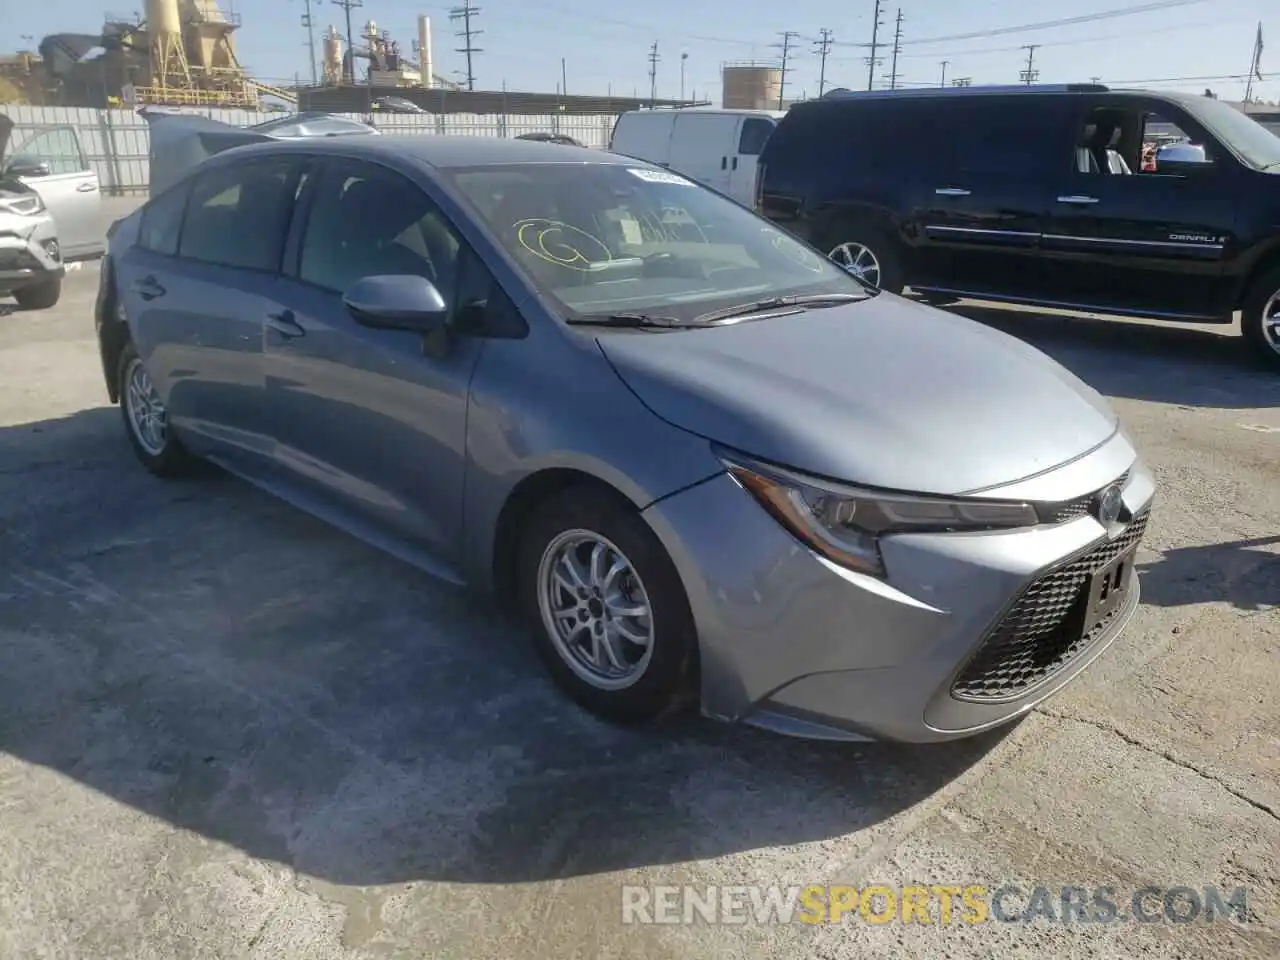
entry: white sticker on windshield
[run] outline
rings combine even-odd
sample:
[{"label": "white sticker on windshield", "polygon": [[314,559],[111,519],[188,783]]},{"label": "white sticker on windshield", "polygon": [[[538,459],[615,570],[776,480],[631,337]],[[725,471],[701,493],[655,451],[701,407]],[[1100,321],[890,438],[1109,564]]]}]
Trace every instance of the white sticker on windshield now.
[{"label": "white sticker on windshield", "polygon": [[641,180],[652,183],[659,183],[686,186],[693,186],[692,182],[672,173],[664,171],[635,168],[627,168],[629,172]]}]

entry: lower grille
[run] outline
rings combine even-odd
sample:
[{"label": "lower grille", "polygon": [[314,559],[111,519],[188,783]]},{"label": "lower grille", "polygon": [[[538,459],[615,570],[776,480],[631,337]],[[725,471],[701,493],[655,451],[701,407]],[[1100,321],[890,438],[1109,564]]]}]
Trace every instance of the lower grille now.
[{"label": "lower grille", "polygon": [[27,250],[0,250],[0,270],[36,269],[41,265]]},{"label": "lower grille", "polygon": [[953,697],[971,701],[999,701],[1015,697],[1059,671],[1109,629],[1120,610],[1085,634],[1084,624],[1090,580],[1093,574],[1142,540],[1150,513],[1140,512],[1120,536],[1034,580],[984,640],[951,687]]}]

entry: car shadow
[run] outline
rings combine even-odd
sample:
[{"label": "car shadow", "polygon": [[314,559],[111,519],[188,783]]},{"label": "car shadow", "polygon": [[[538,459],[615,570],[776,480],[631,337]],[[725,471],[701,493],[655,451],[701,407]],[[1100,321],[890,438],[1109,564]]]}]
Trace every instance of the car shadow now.
[{"label": "car shadow", "polygon": [[1280,611],[1280,535],[1207,545],[1187,546],[1164,551],[1160,559],[1139,565],[1144,603],[1167,607],[1226,601],[1241,611],[1254,612],[1274,609]]},{"label": "car shadow", "polygon": [[1146,324],[1119,318],[1068,316],[965,302],[945,308],[1032,343],[1068,368],[1105,395],[1194,407],[1239,408],[1280,407],[1280,372],[1268,370],[1253,361],[1240,337],[1223,335],[1218,328],[1193,329]]},{"label": "car shadow", "polygon": [[657,728],[627,731],[602,724],[568,702],[546,679],[524,635],[488,604],[446,587],[223,474],[174,483],[153,479],[133,460],[113,407],[0,431],[0,748],[175,826],[338,884],[370,885],[419,879],[483,883],[533,881],[671,863],[832,838],[873,827],[934,793],[976,763],[1003,738],[1004,732],[932,747],[807,743],[687,717]]}]

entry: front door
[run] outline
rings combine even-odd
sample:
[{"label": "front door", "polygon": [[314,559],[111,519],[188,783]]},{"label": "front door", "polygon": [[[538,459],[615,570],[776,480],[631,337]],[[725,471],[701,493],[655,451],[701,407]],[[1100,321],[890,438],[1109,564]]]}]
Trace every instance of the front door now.
[{"label": "front door", "polygon": [[758,159],[775,127],[775,121],[768,117],[745,116],[738,133],[737,149],[730,159],[730,177],[728,193],[737,202],[750,208],[754,206]]},{"label": "front door", "polygon": [[265,335],[267,406],[271,413],[278,469],[307,495],[320,497],[339,510],[351,512],[449,563],[456,561],[460,538],[469,384],[483,340],[450,336],[448,344],[429,342],[414,332],[372,329],[355,323],[341,297],[354,281],[366,276],[415,274],[427,277],[453,306],[486,296],[474,288],[482,268],[423,189],[399,174],[359,161],[335,160],[325,164],[303,201],[309,208],[296,259],[287,265],[286,308],[268,319]]},{"label": "front door", "polygon": [[736,114],[691,111],[676,113],[670,149],[670,169],[726,194],[730,193],[731,159],[736,155],[738,143],[738,129],[741,117]]},{"label": "front door", "polygon": [[68,125],[43,130],[20,144],[9,161],[14,168],[33,172],[18,174],[18,178],[37,192],[55,221],[61,253],[64,259],[73,259],[100,254],[105,247],[105,225],[102,220],[99,178],[86,161],[76,130]]},{"label": "front door", "polygon": [[[1056,179],[1043,236],[1047,296],[1061,304],[1191,319],[1223,319],[1230,316],[1232,288],[1224,267],[1236,243],[1235,196],[1240,169],[1233,158],[1171,104],[1129,100],[1086,104],[1077,119],[1077,143],[1073,162]],[[1157,137],[1168,136],[1170,130],[1205,147],[1205,163],[1200,170],[1171,172],[1145,159]]]}]

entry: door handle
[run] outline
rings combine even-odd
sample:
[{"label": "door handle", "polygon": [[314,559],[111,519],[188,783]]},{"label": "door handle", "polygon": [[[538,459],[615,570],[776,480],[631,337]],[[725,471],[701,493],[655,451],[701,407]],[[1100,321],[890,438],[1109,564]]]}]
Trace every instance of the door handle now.
[{"label": "door handle", "polygon": [[1060,203],[1079,205],[1084,205],[1095,204],[1099,202],[1097,198],[1079,195],[1069,195],[1065,196],[1059,196],[1056,200]]},{"label": "door handle", "polygon": [[92,182],[85,182],[76,187],[77,192],[86,193],[97,192],[99,188],[97,184]]},{"label": "door handle", "polygon": [[141,298],[148,301],[163,296],[166,292],[165,288],[151,275],[131,283],[130,289]]},{"label": "door handle", "polygon": [[728,166],[728,158],[722,155],[721,162],[721,170],[726,170]]},{"label": "door handle", "polygon": [[734,156],[731,162],[731,167],[735,172],[738,168],[738,157]]},{"label": "door handle", "polygon": [[935,195],[953,197],[958,197],[969,196],[971,192],[967,189],[955,187],[943,187],[934,189]]},{"label": "door handle", "polygon": [[277,313],[267,314],[267,326],[285,339],[292,339],[305,335],[305,329],[297,323],[294,314],[290,309]]}]

